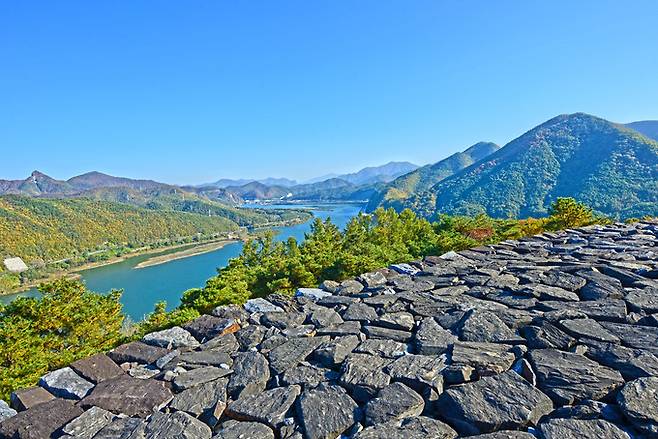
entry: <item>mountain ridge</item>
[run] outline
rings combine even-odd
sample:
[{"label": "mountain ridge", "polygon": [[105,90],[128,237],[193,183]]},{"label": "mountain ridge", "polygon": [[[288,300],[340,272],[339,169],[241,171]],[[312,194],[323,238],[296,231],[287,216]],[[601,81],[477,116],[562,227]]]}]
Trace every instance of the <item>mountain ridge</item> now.
[{"label": "mountain ridge", "polygon": [[474,214],[483,212],[495,217],[519,217],[544,215],[552,201],[559,196],[573,197],[589,205],[599,212],[617,217],[639,216],[658,213],[658,143],[626,126],[584,113],[558,115],[528,131],[489,156],[436,184],[429,191],[416,195],[424,200],[423,205],[418,211],[427,216],[442,213]]}]

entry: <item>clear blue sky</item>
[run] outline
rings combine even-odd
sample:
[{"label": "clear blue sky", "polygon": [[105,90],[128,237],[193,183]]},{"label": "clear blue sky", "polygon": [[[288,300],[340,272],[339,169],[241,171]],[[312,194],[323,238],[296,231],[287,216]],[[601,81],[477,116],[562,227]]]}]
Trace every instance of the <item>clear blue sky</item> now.
[{"label": "clear blue sky", "polygon": [[24,178],[35,168],[61,179],[90,170],[177,183],[200,183],[223,177],[281,176],[307,178],[331,172],[349,171],[394,160],[408,160],[421,164],[433,162],[482,139],[505,143],[556,114],[583,111],[621,122],[658,118],[658,1],[403,1],[371,0],[227,1],[50,1],[0,1],[0,178]]}]

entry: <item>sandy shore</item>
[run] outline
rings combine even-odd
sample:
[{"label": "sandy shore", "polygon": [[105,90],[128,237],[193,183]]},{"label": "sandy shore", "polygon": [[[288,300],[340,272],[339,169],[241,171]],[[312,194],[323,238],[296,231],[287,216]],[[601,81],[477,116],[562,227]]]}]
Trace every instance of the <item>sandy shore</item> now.
[{"label": "sandy shore", "polygon": [[236,240],[223,240],[225,241],[214,242],[200,245],[180,251],[150,258],[136,265],[134,268],[139,269],[162,264],[175,260],[181,259],[209,252],[217,250],[229,244],[238,241]]}]

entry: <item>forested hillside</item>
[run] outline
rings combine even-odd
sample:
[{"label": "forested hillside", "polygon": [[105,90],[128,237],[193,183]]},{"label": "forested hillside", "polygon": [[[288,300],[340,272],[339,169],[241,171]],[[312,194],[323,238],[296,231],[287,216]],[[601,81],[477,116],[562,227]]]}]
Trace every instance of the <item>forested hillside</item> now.
[{"label": "forested hillside", "polygon": [[481,212],[498,218],[540,216],[546,215],[552,202],[559,197],[572,197],[587,204],[596,211],[618,218],[626,218],[658,214],[658,143],[629,128],[587,114],[580,113],[556,117],[533,129],[482,160],[447,178],[425,191],[419,192],[403,204],[427,217],[442,213],[473,215]]},{"label": "forested hillside", "polygon": [[367,211],[372,211],[379,207],[392,207],[399,211],[406,207],[415,208],[408,201],[416,195],[427,190],[433,185],[491,154],[500,147],[494,143],[488,142],[479,142],[462,152],[458,152],[439,162],[421,167],[413,171],[399,177],[385,186],[371,197],[367,207]]},{"label": "forested hillside", "polygon": [[41,199],[18,196],[1,196],[0,204],[0,256],[20,256],[28,263],[37,259],[47,262],[69,257],[85,252],[89,252],[112,245],[123,245],[136,247],[162,240],[167,240],[199,234],[210,235],[237,230],[239,225],[227,218],[172,211],[159,211],[134,207],[126,204],[84,199]]}]

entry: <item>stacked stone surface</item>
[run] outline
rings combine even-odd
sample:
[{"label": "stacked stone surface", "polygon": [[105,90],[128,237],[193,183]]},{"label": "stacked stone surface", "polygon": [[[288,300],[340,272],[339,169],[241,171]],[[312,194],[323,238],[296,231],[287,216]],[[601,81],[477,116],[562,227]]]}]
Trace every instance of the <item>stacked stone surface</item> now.
[{"label": "stacked stone surface", "polygon": [[0,401],[0,436],[11,438],[265,438],[307,439],[438,438],[658,438],[658,222],[646,222],[590,227],[475,248],[393,266],[338,283],[327,281],[318,288],[301,288],[294,298],[278,295],[251,300],[244,306],[224,306],[186,325],[164,330],[44,375],[37,387],[15,391],[9,404]]}]

